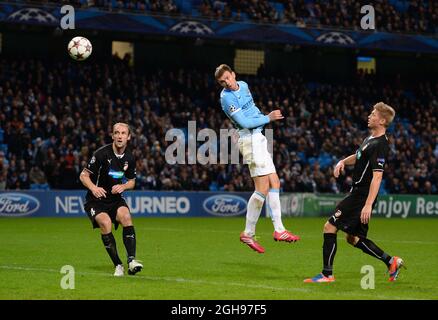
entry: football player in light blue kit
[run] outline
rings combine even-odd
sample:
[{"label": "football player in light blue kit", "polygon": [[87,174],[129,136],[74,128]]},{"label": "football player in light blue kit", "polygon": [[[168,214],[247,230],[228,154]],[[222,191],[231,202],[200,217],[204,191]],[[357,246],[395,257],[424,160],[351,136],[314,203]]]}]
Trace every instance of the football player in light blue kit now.
[{"label": "football player in light blue kit", "polygon": [[237,128],[239,133],[239,149],[248,166],[255,185],[255,191],[248,201],[245,230],[240,235],[240,240],[254,250],[260,253],[264,253],[264,249],[255,239],[255,231],[257,222],[264,203],[267,198],[267,207],[270,212],[275,230],[273,236],[275,241],[294,242],[301,239],[284,228],[281,217],[281,207],[279,194],[280,182],[271,155],[268,150],[266,137],[262,133],[263,127],[270,122],[284,119],[280,110],[275,110],[267,115],[262,114],[254,102],[247,84],[242,81],[236,81],[236,75],[228,65],[223,64],[216,68],[215,77],[219,84],[224,88],[220,95],[220,100],[223,110]]}]

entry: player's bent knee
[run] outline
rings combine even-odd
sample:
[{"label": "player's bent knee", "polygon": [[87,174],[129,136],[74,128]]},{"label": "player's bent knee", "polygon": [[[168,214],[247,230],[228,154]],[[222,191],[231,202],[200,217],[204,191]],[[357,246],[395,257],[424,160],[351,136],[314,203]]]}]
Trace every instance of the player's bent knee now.
[{"label": "player's bent knee", "polygon": [[269,185],[269,180],[266,180],[266,183],[258,183],[255,188],[255,190],[261,193],[266,194],[268,193],[270,184]]},{"label": "player's bent knee", "polygon": [[132,224],[132,220],[129,214],[127,214],[127,216],[123,218],[122,218],[121,222],[122,226],[131,226]]},{"label": "player's bent knee", "polygon": [[279,189],[281,184],[277,174],[275,173],[270,175],[269,180],[270,188],[275,189]]},{"label": "player's bent knee", "polygon": [[328,222],[326,222],[324,226],[323,231],[325,233],[335,233],[337,232],[337,228],[330,223]]},{"label": "player's bent knee", "polygon": [[270,184],[270,189],[280,189],[280,183],[278,182],[279,183],[274,183]]},{"label": "player's bent knee", "polygon": [[269,190],[267,187],[266,189],[262,188],[263,189],[255,190],[258,192],[262,194],[266,197],[268,194]]},{"label": "player's bent knee", "polygon": [[265,196],[267,196],[269,191],[269,184],[265,185],[267,186],[260,186],[256,187],[255,191],[256,191],[264,195]]},{"label": "player's bent knee", "polygon": [[131,226],[132,224],[132,219],[128,209],[124,210],[125,209],[120,210],[120,208],[117,214],[117,219],[122,225],[123,226]]},{"label": "player's bent knee", "polygon": [[266,196],[268,193],[270,185],[269,177],[267,176],[260,176],[254,178],[255,191],[261,193]]},{"label": "player's bent knee", "polygon": [[101,215],[97,215],[95,219],[101,230],[106,232],[104,233],[106,233],[111,231],[112,225],[111,219],[107,215],[99,214]]},{"label": "player's bent knee", "polygon": [[346,241],[353,246],[355,246],[359,239],[359,238],[353,235],[347,234],[346,237]]}]

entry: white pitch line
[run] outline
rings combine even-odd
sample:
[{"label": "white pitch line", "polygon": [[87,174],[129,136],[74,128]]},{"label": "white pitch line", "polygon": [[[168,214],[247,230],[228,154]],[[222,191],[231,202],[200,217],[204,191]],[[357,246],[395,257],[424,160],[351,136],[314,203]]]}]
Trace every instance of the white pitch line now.
[{"label": "white pitch line", "polygon": [[[201,280],[186,279],[182,278],[160,277],[146,276],[136,274],[138,275],[125,277],[123,278],[136,279],[142,279],[154,281],[161,281],[183,283],[187,283],[217,286],[227,286],[242,287],[250,289],[261,289],[294,292],[298,292],[311,293],[316,291],[302,288],[294,288],[276,287],[264,285],[256,285],[233,282],[221,282]],[[376,298],[384,300],[392,299],[393,300],[422,300],[422,299],[410,297],[401,297],[392,295],[390,296],[370,294],[366,294],[346,292],[336,292],[336,295],[351,297],[352,294],[368,298]],[[11,270],[29,271],[32,272],[48,272],[60,274],[60,270],[52,269],[34,268],[15,266],[0,265],[0,269]],[[109,277],[116,279],[113,275],[109,273],[87,272],[75,272],[76,274]],[[309,284],[311,287],[313,284]]]},{"label": "white pitch line", "polygon": [[[430,241],[408,240],[386,240],[373,238],[373,240],[381,242],[399,243],[412,244],[425,244],[434,245],[438,244],[438,241]],[[186,232],[186,229],[178,228],[167,228],[145,227],[134,227],[138,230],[150,230],[157,231],[180,232]],[[232,234],[236,234],[240,233],[235,231],[221,230],[210,230],[202,229],[195,232],[202,233],[215,233]],[[256,235],[272,236],[272,233],[260,232]],[[306,236],[306,238],[314,239],[319,238],[323,238],[319,236]],[[341,233],[340,237],[343,238]]]}]

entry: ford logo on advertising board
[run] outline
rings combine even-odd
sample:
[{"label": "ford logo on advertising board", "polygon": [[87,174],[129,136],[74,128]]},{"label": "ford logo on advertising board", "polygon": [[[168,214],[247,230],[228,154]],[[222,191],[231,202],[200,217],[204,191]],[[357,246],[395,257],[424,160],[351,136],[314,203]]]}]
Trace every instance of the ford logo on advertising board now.
[{"label": "ford logo on advertising board", "polygon": [[14,193],[0,193],[0,216],[24,216],[29,215],[36,211],[40,206],[39,200],[32,196],[26,194]]},{"label": "ford logo on advertising board", "polygon": [[236,216],[242,214],[246,212],[247,205],[247,201],[243,198],[239,196],[231,195],[215,195],[209,197],[205,200],[203,204],[203,208],[209,213],[213,215],[220,216]]}]

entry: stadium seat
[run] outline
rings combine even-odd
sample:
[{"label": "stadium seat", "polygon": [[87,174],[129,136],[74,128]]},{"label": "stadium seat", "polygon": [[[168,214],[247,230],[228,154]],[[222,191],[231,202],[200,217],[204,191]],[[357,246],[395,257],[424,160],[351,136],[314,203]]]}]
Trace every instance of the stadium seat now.
[{"label": "stadium seat", "polygon": [[218,191],[218,186],[217,182],[212,182],[209,187],[209,190],[212,191]]},{"label": "stadium seat", "polygon": [[380,186],[379,193],[377,194],[382,195],[388,194],[388,193],[385,187],[386,182],[385,179],[382,179],[381,185]]},{"label": "stadium seat", "polygon": [[174,2],[180,12],[184,14],[188,14],[193,13],[193,7],[197,5],[195,3],[199,1],[194,1],[178,0],[174,0]]},{"label": "stadium seat", "polygon": [[250,20],[250,19],[247,13],[243,12],[241,13],[241,17],[243,21],[247,21]]},{"label": "stadium seat", "polygon": [[6,153],[7,155],[8,149],[8,145],[6,144],[2,144],[4,143],[0,144],[0,151],[3,151],[5,155]]},{"label": "stadium seat", "polygon": [[302,162],[307,162],[307,158],[305,152],[297,152],[297,155]]},{"label": "stadium seat", "polygon": [[331,157],[328,153],[322,152],[324,153],[321,153],[317,160],[319,162],[321,169],[324,169],[330,166],[333,162],[333,161]]},{"label": "stadium seat", "polygon": [[30,185],[30,190],[50,190],[50,188],[48,184],[47,183],[43,184],[37,184],[35,183]]},{"label": "stadium seat", "polygon": [[389,3],[394,6],[395,9],[401,13],[405,13],[408,10],[409,6],[409,1],[403,0],[390,0]]},{"label": "stadium seat", "polygon": [[194,8],[192,8],[191,11],[190,15],[193,17],[197,17],[200,16],[200,13],[198,9]]},{"label": "stadium seat", "polygon": [[283,16],[284,9],[284,5],[282,3],[276,2],[271,2],[270,4],[272,5],[274,9],[278,12],[280,18],[281,17]]},{"label": "stadium seat", "polygon": [[310,157],[309,159],[308,157],[308,163],[310,166],[314,166],[312,165],[318,160],[314,157]]},{"label": "stadium seat", "polygon": [[330,128],[332,128],[339,125],[342,122],[338,119],[329,119],[328,122]]}]

